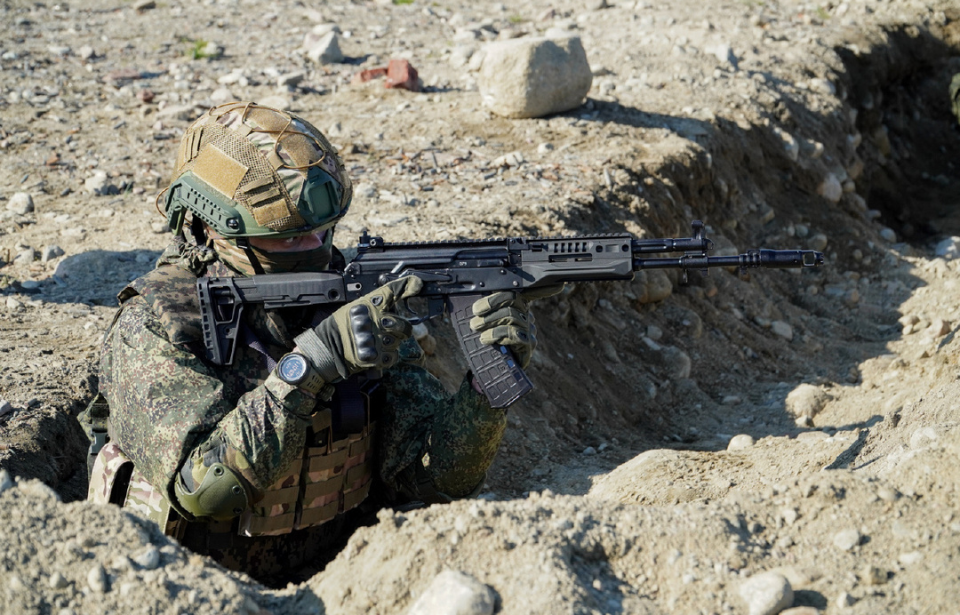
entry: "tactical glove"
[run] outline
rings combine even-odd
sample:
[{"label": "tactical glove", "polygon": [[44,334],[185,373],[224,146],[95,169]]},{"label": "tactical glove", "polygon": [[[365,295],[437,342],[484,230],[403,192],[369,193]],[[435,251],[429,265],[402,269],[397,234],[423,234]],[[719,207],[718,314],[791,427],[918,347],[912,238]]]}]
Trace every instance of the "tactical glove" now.
[{"label": "tactical glove", "polygon": [[317,326],[296,337],[297,348],[309,359],[325,382],[330,383],[367,369],[380,369],[392,367],[398,361],[398,346],[412,334],[412,324],[392,311],[397,301],[414,296],[422,290],[422,280],[412,275],[391,282],[340,308]]},{"label": "tactical glove", "polygon": [[528,366],[537,343],[533,314],[529,310],[529,304],[534,300],[551,296],[562,291],[563,285],[539,288],[520,292],[510,291],[499,292],[482,298],[475,302],[472,307],[474,315],[469,324],[473,332],[480,332],[480,343],[492,345],[504,345],[511,349],[522,369]]}]

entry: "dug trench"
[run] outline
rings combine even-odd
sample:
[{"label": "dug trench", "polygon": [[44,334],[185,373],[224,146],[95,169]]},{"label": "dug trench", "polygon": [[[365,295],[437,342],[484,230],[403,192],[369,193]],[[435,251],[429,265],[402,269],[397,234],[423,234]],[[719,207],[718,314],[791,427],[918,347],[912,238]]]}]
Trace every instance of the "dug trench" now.
[{"label": "dug trench", "polygon": [[[956,208],[960,187],[960,136],[943,95],[951,74],[960,71],[958,13],[942,32],[899,26],[869,32],[836,48],[835,92],[808,106],[787,95],[769,105],[763,101],[779,84],[760,76],[757,100],[742,104],[738,118],[681,119],[594,99],[589,121],[608,125],[637,146],[611,156],[605,180],[557,213],[567,232],[628,232],[643,236],[687,236],[692,219],[702,219],[720,254],[756,247],[821,249],[827,254],[825,267],[812,271],[713,271],[708,276],[645,272],[629,283],[583,283],[536,305],[539,350],[529,371],[537,389],[509,410],[507,434],[481,500],[408,513],[383,512],[377,525],[359,530],[329,567],[304,585],[274,592],[190,559],[134,517],[77,504],[67,510],[97,520],[82,544],[102,556],[118,535],[161,546],[170,566],[197,566],[213,579],[232,578],[240,590],[222,590],[222,604],[247,607],[244,597],[277,612],[308,612],[320,602],[339,605],[339,612],[403,612],[440,569],[451,567],[470,572],[498,590],[497,602],[516,612],[718,612],[733,610],[736,579],[779,566],[797,590],[794,606],[874,612],[896,610],[938,612],[958,599],[956,571],[949,566],[959,541],[950,510],[956,506],[957,471],[932,479],[945,462],[908,453],[936,440],[935,458],[956,453],[958,443],[942,428],[956,423],[956,330],[921,343],[906,334],[901,318],[938,302],[957,323],[954,261],[933,258],[936,242],[960,231]],[[83,497],[86,441],[73,420],[97,386],[93,353],[63,372],[49,392],[38,381],[36,400],[1,426],[0,465],[22,479],[39,478],[68,502]],[[448,322],[428,324],[429,368],[454,387],[465,369]],[[857,542],[828,561],[818,558],[817,534],[831,534],[840,525],[856,527]],[[805,383],[825,394],[815,416],[794,416],[787,397]],[[27,511],[55,505],[41,489],[5,493]],[[537,212],[517,215],[503,230],[538,229]],[[642,145],[642,134],[667,125],[671,133],[653,148]],[[43,513],[23,513],[23,528],[36,528]],[[736,435],[749,436],[747,449],[727,450]],[[874,525],[878,516],[904,519],[903,526]]]}]

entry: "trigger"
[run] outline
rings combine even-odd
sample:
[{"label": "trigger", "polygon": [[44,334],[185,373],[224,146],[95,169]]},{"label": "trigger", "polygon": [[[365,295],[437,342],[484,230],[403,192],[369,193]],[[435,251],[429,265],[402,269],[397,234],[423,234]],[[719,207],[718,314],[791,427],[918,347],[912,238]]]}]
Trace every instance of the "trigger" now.
[{"label": "trigger", "polygon": [[412,324],[419,324],[429,319],[429,316],[423,316],[416,312],[409,304],[409,298],[403,299],[399,302],[400,310],[400,315]]}]

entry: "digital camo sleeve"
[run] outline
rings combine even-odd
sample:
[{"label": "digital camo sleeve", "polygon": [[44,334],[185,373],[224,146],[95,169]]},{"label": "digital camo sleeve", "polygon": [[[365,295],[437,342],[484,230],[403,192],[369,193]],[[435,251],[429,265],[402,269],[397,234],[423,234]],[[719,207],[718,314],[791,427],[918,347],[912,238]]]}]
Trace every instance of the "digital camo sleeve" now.
[{"label": "digital camo sleeve", "polygon": [[215,455],[244,478],[257,493],[273,483],[290,462],[302,453],[309,416],[313,410],[314,400],[274,376],[240,396],[234,405],[228,394],[240,382],[257,383],[257,375],[240,364],[224,370],[232,370],[220,375],[184,346],[170,343],[157,319],[139,296],[128,301],[104,340],[101,364],[101,389],[110,405],[112,437],[152,484],[171,495],[174,478],[185,461],[192,461],[196,467],[204,455]]},{"label": "digital camo sleeve", "polygon": [[417,365],[402,364],[387,374],[384,383],[387,388],[386,405],[381,422],[381,478],[396,490],[402,491],[401,481],[410,476],[410,469],[421,463],[436,490],[452,498],[467,497],[479,488],[498,451],[506,426],[505,410],[491,408],[489,402],[471,386],[469,373],[455,393],[448,393],[438,379]]}]

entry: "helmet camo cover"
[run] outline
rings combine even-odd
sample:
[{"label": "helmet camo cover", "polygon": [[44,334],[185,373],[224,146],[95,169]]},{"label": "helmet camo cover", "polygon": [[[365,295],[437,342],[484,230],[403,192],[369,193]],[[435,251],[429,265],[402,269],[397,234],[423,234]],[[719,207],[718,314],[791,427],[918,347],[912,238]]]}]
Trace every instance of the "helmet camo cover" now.
[{"label": "helmet camo cover", "polygon": [[185,132],[178,151],[175,174],[166,198],[166,208],[170,228],[179,233],[187,209],[225,238],[266,236],[282,238],[331,228],[345,215],[352,197],[352,186],[337,151],[314,126],[296,115],[252,103],[234,102],[215,107],[196,120]]}]

